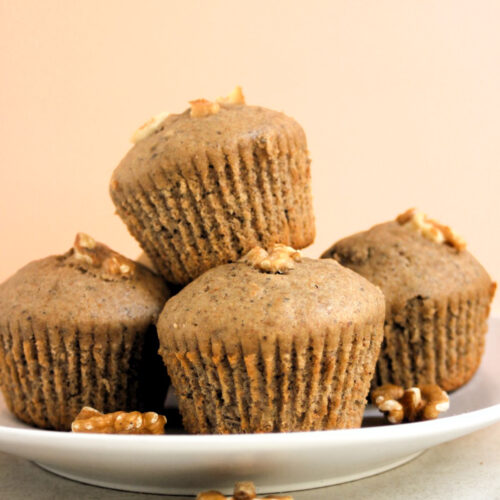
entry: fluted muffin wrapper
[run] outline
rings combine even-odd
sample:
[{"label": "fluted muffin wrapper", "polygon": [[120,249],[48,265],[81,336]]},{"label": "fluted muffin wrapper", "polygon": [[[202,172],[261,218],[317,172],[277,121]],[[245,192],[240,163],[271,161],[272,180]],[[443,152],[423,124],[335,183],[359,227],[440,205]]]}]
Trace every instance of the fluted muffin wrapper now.
[{"label": "fluted muffin wrapper", "polygon": [[76,329],[67,327],[63,328],[27,318],[18,320],[11,319],[0,325],[0,385],[8,408],[22,421],[40,428],[63,430],[69,430],[73,420],[83,406],[90,406],[104,412],[123,410],[157,409],[163,404],[168,382],[159,358],[155,360],[157,340],[154,330],[138,331],[125,326],[114,329],[92,326]]},{"label": "fluted muffin wrapper", "polygon": [[292,134],[288,137],[282,134],[269,137],[265,143],[249,139],[223,149],[213,149],[205,154],[193,157],[188,165],[166,165],[149,176],[139,174],[135,183],[124,186],[112,183],[111,194],[118,213],[153,262],[157,270],[169,281],[175,283],[187,283],[210,268],[223,263],[235,261],[254,246],[270,247],[276,243],[283,243],[300,249],[312,243],[315,233],[310,180],[310,162],[300,138]]},{"label": "fluted muffin wrapper", "polygon": [[196,338],[178,337],[173,331],[168,345],[161,345],[160,349],[178,398],[180,410],[186,430],[191,433],[255,433],[350,428],[360,426],[383,334],[382,324],[350,325],[312,332],[300,337],[281,337],[273,343],[264,345],[256,352],[251,341],[242,341],[226,345],[214,336],[202,342]]},{"label": "fluted muffin wrapper", "polygon": [[387,315],[383,342],[374,378],[373,385],[392,383],[406,388],[421,384],[435,383],[448,391],[458,388],[464,384],[471,378],[478,368],[483,354],[487,329],[487,322],[493,290],[482,290],[460,293],[441,300],[435,300],[416,297],[399,308],[393,307]]}]

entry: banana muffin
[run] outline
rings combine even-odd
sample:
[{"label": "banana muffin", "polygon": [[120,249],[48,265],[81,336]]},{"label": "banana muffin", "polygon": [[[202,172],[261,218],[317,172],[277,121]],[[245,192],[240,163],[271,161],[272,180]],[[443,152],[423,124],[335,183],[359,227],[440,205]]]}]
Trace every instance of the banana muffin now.
[{"label": "banana muffin", "polygon": [[496,286],[480,263],[465,248],[465,241],[448,227],[433,220],[415,209],[410,209],[395,220],[377,225],[367,231],[342,239],[323,254],[322,258],[332,258],[363,276],[383,290],[386,300],[385,337],[377,367],[374,385],[391,383],[405,387],[436,383],[447,391],[455,389],[466,383],[477,370],[483,353],[489,310]]},{"label": "banana muffin", "polygon": [[184,285],[212,267],[237,260],[254,246],[270,247],[277,242],[301,248],[313,243],[315,232],[310,180],[310,163],[304,131],[296,121],[282,113],[256,106],[247,106],[238,86],[228,97],[212,102],[202,99],[191,101],[191,107],[181,114],[160,114],[141,127],[132,138],[135,144],[114,171],[110,185],[110,193],[118,214],[153,262],[156,269],[170,282]]},{"label": "banana muffin", "polygon": [[185,428],[189,433],[244,433],[298,431],[360,427],[370,385],[383,336],[384,298],[379,289],[360,276],[333,261],[301,258],[298,251],[278,244],[269,253],[261,248],[254,248],[239,262],[216,267],[203,274],[167,302],[158,322],[160,350],[176,392]]},{"label": "banana muffin", "polygon": [[161,359],[157,354],[158,342],[154,324],[169,294],[163,280],[141,265],[126,258],[82,233],[78,233],[73,248],[63,255],[52,256],[29,263],[0,286],[0,386],[9,409],[22,421],[46,429],[69,430],[72,421],[84,405],[106,412],[143,409],[150,410],[161,408],[164,400],[168,381]]}]

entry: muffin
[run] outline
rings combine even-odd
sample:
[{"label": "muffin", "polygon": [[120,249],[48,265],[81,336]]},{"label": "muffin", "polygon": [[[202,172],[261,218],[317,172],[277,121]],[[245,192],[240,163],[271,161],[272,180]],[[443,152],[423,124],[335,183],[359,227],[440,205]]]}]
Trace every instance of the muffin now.
[{"label": "muffin", "polygon": [[63,255],[51,256],[28,264],[0,286],[0,386],[9,409],[22,421],[41,428],[69,431],[71,422],[83,406],[92,406],[104,412],[162,408],[168,381],[161,359],[157,354],[158,342],[154,324],[169,294],[163,280],[142,266],[124,257],[86,235],[78,233],[73,248]]},{"label": "muffin", "polygon": [[383,290],[386,300],[385,335],[373,385],[390,383],[407,387],[423,384],[437,384],[448,391],[458,388],[467,382],[478,368],[484,348],[487,320],[496,285],[482,266],[465,248],[465,242],[448,227],[430,219],[421,212],[411,208],[395,220],[375,226],[367,231],[342,239],[323,254],[322,258],[332,258],[363,276]]},{"label": "muffin", "polygon": [[255,246],[269,247],[278,242],[300,248],[313,243],[315,232],[310,180],[310,163],[304,131],[296,121],[282,113],[256,106],[246,106],[239,87],[229,97],[212,102],[201,99],[191,102],[191,107],[181,114],[161,114],[149,121],[133,137],[135,144],[114,171],[110,186],[110,193],[119,215],[150,258],[158,272],[170,283],[185,284],[212,267],[237,260]]},{"label": "muffin", "polygon": [[381,291],[360,276],[331,260],[301,259],[299,252],[279,244],[269,254],[261,248],[252,249],[242,261],[213,268],[188,285],[165,305],[157,325],[160,344],[160,351],[175,389],[186,430],[191,433],[251,433],[349,428],[360,426],[368,392],[383,336],[384,300]]}]

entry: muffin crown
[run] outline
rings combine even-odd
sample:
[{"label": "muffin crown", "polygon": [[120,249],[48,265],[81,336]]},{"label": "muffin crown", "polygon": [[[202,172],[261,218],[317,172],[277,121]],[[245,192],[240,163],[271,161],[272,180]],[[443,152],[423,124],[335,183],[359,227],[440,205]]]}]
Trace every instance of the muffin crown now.
[{"label": "muffin crown", "polygon": [[[120,324],[130,326],[134,324],[141,328],[153,323],[170,294],[163,280],[143,266],[128,259],[98,243],[91,249],[79,249],[90,253],[78,253],[76,242],[74,247],[64,255],[52,256],[29,263],[0,286],[0,314],[3,319],[23,316],[27,319],[39,320],[49,324],[53,323],[66,324],[70,327],[93,324],[116,326]],[[96,264],[91,258],[103,260]]]},{"label": "muffin crown", "polygon": [[457,291],[466,292],[478,286],[490,286],[493,294],[494,286],[488,274],[479,262],[466,250],[426,237],[406,224],[402,224],[397,221],[391,221],[377,225],[366,231],[350,236],[339,241],[322,254],[321,258],[332,258],[360,274],[381,288],[389,304],[399,304],[418,296],[424,299],[430,297],[434,298],[445,297]]},{"label": "muffin crown", "polygon": [[[156,127],[152,133],[135,144],[115,169],[111,183],[111,190],[134,182],[138,175],[145,176],[154,174],[158,168],[177,171],[179,168],[184,174],[189,174],[194,160],[200,157],[210,159],[210,155],[231,154],[247,144],[258,140],[264,149],[275,148],[274,142],[279,133],[289,136],[293,147],[305,147],[306,141],[304,132],[297,122],[283,113],[256,106],[220,102],[218,111],[201,116],[192,116],[191,108],[180,114],[170,114]],[[278,151],[268,151],[272,156],[276,155]]]},{"label": "muffin crown", "polygon": [[110,185],[110,194],[119,215],[152,261],[156,269],[168,282],[186,284],[212,267],[237,260],[256,245],[268,247],[277,242],[303,249],[314,241],[315,230],[311,189],[310,160],[304,131],[294,120],[281,113],[255,106],[245,106],[239,91],[216,102],[201,100],[191,101],[191,108],[180,114],[151,120],[139,132],[140,138],[114,171]]},{"label": "muffin crown", "polygon": [[317,260],[304,258],[285,274],[269,272],[256,268],[249,263],[241,262],[220,266],[205,273],[183,289],[180,293],[168,301],[159,319],[158,328],[161,343],[165,344],[192,335],[198,338],[216,342],[222,340],[225,345],[241,342],[243,336],[250,348],[258,349],[261,343],[273,345],[277,337],[302,336],[316,329],[321,332],[335,325],[348,325],[355,321],[364,322],[381,321],[384,315],[384,298],[379,289],[360,276],[330,260]]}]

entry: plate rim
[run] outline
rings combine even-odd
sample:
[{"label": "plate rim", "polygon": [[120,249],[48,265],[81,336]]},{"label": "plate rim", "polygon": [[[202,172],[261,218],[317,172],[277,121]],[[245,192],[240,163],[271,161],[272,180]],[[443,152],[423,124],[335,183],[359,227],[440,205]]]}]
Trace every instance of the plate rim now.
[{"label": "plate rim", "polygon": [[200,434],[192,435],[188,434],[140,435],[119,435],[91,433],[75,433],[50,430],[10,427],[0,424],[0,442],[11,441],[2,437],[4,432],[13,438],[31,436],[53,443],[58,442],[84,442],[98,440],[104,442],[111,442],[116,445],[138,444],[143,442],[150,446],[154,443],[163,445],[167,442],[176,445],[212,446],[214,441],[222,443],[229,447],[234,446],[238,447],[242,441],[247,446],[264,439],[274,445],[290,444],[290,436],[294,436],[294,441],[316,441],[320,444],[333,438],[338,442],[345,441],[353,442],[358,440],[365,442],[371,439],[376,440],[383,434],[385,440],[388,434],[396,439],[403,437],[408,438],[421,436],[423,434],[441,433],[448,427],[452,427],[454,431],[461,428],[468,428],[472,419],[476,425],[494,423],[500,420],[500,403],[488,407],[447,417],[443,416],[437,419],[421,422],[407,423],[395,426],[390,424],[364,428],[273,433],[220,435],[214,434]]},{"label": "plate rim", "polygon": [[[209,451],[217,443],[217,452],[233,451],[244,445],[246,450],[271,448],[277,451],[290,449],[300,445],[321,446],[330,446],[334,440],[336,444],[350,443],[351,444],[403,439],[408,440],[439,433],[444,438],[439,442],[444,442],[447,434],[455,434],[462,431],[474,430],[491,425],[500,420],[500,402],[486,407],[449,416],[442,415],[438,419],[421,422],[406,423],[401,425],[388,424],[370,427],[346,429],[271,433],[227,434],[175,434],[153,435],[119,435],[63,432],[59,431],[39,429],[28,427],[13,427],[6,425],[0,425],[0,444],[10,444],[24,440],[36,440],[38,444],[54,449],[62,447],[95,447],[96,442],[103,444],[112,443],[114,448],[126,449],[132,446],[142,447],[145,443],[150,451],[161,451],[172,446],[191,454],[194,446],[197,451]],[[496,324],[500,330],[500,314],[492,314],[488,321]],[[2,400],[2,405],[5,411],[9,411]]]}]

